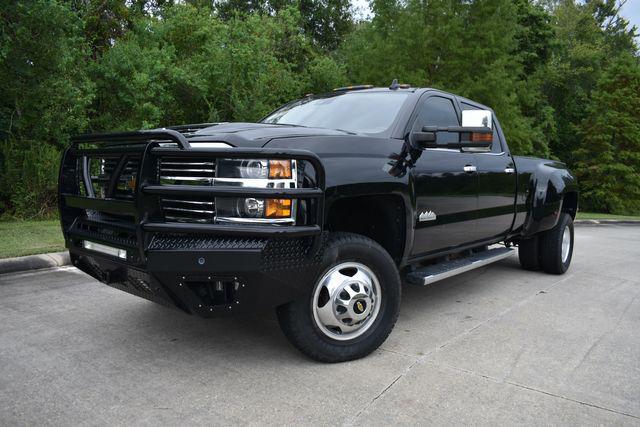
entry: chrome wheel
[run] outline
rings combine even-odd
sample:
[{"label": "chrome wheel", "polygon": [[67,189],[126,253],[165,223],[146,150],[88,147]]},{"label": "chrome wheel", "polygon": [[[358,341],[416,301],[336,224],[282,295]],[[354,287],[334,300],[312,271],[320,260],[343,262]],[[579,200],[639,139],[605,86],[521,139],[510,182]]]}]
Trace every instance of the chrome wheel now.
[{"label": "chrome wheel", "polygon": [[562,250],[561,254],[562,258],[562,263],[566,263],[569,257],[571,246],[571,231],[569,227],[570,226],[566,226],[563,233],[562,242]]},{"label": "chrome wheel", "polygon": [[379,281],[373,272],[363,264],[354,262],[346,262],[333,267],[322,276],[315,288],[312,303],[312,312],[316,326],[328,337],[338,340],[348,340],[358,337],[368,330],[378,316],[382,296]]}]

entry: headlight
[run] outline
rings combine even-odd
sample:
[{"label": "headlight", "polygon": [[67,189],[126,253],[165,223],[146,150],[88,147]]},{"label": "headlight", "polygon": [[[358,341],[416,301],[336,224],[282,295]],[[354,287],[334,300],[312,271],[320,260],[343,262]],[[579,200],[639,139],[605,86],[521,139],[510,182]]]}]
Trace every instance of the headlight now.
[{"label": "headlight", "polygon": [[223,178],[265,179],[292,179],[293,171],[292,165],[295,161],[289,160],[244,159],[222,159],[218,162],[216,176]]},{"label": "headlight", "polygon": [[[240,159],[220,159],[217,164],[215,185],[228,185],[252,188],[297,188],[296,160]],[[217,197],[216,202],[216,214],[218,222],[273,223],[291,224],[295,222],[295,202],[290,199],[253,198],[255,197],[243,198]]]}]

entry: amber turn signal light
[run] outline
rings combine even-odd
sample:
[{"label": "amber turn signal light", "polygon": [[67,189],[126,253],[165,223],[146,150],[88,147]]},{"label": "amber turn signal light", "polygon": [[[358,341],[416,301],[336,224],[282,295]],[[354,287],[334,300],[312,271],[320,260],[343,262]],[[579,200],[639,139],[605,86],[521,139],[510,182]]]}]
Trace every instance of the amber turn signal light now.
[{"label": "amber turn signal light", "polygon": [[291,160],[269,160],[269,178],[274,179],[290,179],[292,176],[292,169]]},{"label": "amber turn signal light", "polygon": [[265,216],[268,218],[290,218],[292,210],[291,209],[292,203],[292,199],[266,199],[266,205]]},{"label": "amber turn signal light", "polygon": [[492,133],[488,133],[472,132],[471,135],[471,142],[478,142],[476,143],[485,142],[492,142],[493,140],[493,135]]}]

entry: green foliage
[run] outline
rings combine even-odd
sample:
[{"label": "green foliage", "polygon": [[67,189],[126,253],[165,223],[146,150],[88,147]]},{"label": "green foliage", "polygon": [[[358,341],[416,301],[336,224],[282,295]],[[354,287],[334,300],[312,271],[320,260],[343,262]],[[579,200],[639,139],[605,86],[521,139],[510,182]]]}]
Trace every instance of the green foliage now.
[{"label": "green foliage", "polygon": [[312,90],[323,91],[344,80],[344,70],[328,57],[320,55],[313,49],[310,39],[302,33],[296,23],[300,18],[295,8],[282,9],[274,16],[255,14],[222,21],[205,10],[187,6],[166,9],[162,20],[148,18],[141,21],[98,60],[91,64],[91,75],[97,85],[96,98],[91,122],[92,130],[126,129],[167,125],[178,123],[228,120],[243,121],[258,120],[277,106]]},{"label": "green foliage", "polygon": [[87,109],[93,95],[93,83],[87,78],[84,58],[87,52],[85,42],[82,36],[82,22],[64,4],[46,0],[33,0],[16,2],[4,2],[0,12],[0,212],[6,211],[25,217],[46,215],[55,210],[57,173],[61,149],[70,134],[85,130],[88,122]]},{"label": "green foliage", "polygon": [[4,196],[1,203],[5,204],[4,209],[25,218],[46,217],[56,210],[57,196],[57,178],[61,153],[57,146],[36,141],[10,139],[3,142],[0,146],[0,160],[2,164],[0,186],[0,193]]},{"label": "green foliage", "polygon": [[533,78],[529,81],[528,75],[537,71],[537,62],[546,60],[550,30],[545,11],[527,2],[507,0],[477,0],[473,2],[434,0],[427,2],[410,0],[403,6],[396,5],[394,1],[377,1],[373,3],[376,15],[372,22],[360,25],[343,46],[342,51],[352,80],[388,86],[391,76],[418,86],[429,86],[451,91],[492,106],[502,121],[512,149],[517,153],[547,155],[548,151],[544,134],[549,127],[549,112],[539,94],[539,81]]},{"label": "green foliage", "polygon": [[451,91],[491,106],[499,116],[514,153],[559,158],[580,174],[584,206],[609,212],[629,212],[640,209],[638,173],[638,57],[635,28],[618,15],[619,0],[371,0],[372,19],[355,23],[349,0],[185,0],[26,0],[2,2],[0,11],[0,214],[28,217],[46,215],[55,211],[56,178],[59,156],[71,133],[148,128],[177,124],[218,121],[254,121],[291,99],[349,84],[368,83],[387,86],[394,77],[417,86],[429,86]]},{"label": "green foliage", "polygon": [[586,208],[614,214],[627,214],[640,212],[640,70],[638,59],[627,54],[616,59],[602,75],[594,92],[585,118],[579,127],[581,140],[577,153],[576,171],[581,182],[583,203]]},{"label": "green foliage", "polygon": [[[218,16],[224,20],[255,14],[266,15],[274,15],[285,9],[297,9],[299,13],[299,19],[298,24],[301,30],[319,47],[324,50],[333,50],[337,48],[345,36],[351,31],[353,24],[352,12],[349,0],[223,0],[214,3],[206,2],[206,10],[215,10]],[[199,4],[202,0],[191,0],[191,4]]]},{"label": "green foliage", "polygon": [[86,76],[84,62],[87,46],[82,36],[82,22],[63,4],[47,0],[28,0],[17,2],[4,2],[0,12],[0,32],[0,131],[4,138],[26,139],[54,144],[67,139],[69,134],[84,130],[87,124],[86,108],[92,97],[92,84]]}]

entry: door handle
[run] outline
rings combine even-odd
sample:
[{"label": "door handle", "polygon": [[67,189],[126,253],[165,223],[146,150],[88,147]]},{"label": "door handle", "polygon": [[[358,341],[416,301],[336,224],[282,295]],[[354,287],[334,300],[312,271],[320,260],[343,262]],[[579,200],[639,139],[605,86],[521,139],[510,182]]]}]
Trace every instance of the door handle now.
[{"label": "door handle", "polygon": [[512,174],[515,173],[515,168],[511,167],[506,167],[508,168],[505,168],[504,172],[508,174]]},{"label": "door handle", "polygon": [[472,173],[477,171],[477,170],[476,166],[470,165],[465,165],[463,169],[465,171],[463,172]]}]

